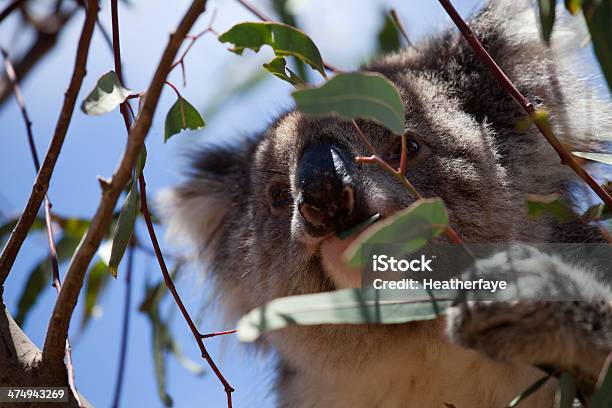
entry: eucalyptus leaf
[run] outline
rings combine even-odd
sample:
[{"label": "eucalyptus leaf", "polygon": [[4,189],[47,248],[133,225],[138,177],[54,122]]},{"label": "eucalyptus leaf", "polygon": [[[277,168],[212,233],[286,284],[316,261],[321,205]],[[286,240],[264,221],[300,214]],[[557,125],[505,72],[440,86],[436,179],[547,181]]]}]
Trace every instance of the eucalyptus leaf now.
[{"label": "eucalyptus leaf", "polygon": [[239,341],[248,342],[253,342],[266,332],[296,325],[302,326],[326,324],[396,324],[417,321],[434,319],[443,311],[451,305],[451,300],[438,300],[435,305],[431,303],[431,298],[423,290],[422,296],[404,300],[373,300],[366,298],[361,289],[346,289],[337,291],[286,297],[276,299],[265,305],[253,310],[241,318],[237,325]]},{"label": "eucalyptus leaf", "polygon": [[570,208],[567,202],[562,199],[558,194],[550,194],[546,195],[534,194],[528,194],[527,203],[527,210],[528,216],[534,219],[540,217],[543,213],[547,213],[553,215],[559,223],[565,223],[571,221],[576,217]]},{"label": "eucalyptus leaf", "polygon": [[80,331],[83,331],[87,326],[91,319],[94,308],[98,303],[101,294],[107,286],[110,276],[107,264],[102,260],[98,260],[89,270],[87,274],[87,281],[85,287],[85,300],[83,304],[83,311],[80,326]]},{"label": "eucalyptus leaf", "polygon": [[568,11],[573,15],[574,15],[578,14],[581,8],[581,0],[564,0],[565,6]]},{"label": "eucalyptus leaf", "polygon": [[540,19],[540,24],[543,38],[547,44],[550,44],[550,41],[555,21],[555,16],[556,0],[538,0],[539,15]]},{"label": "eucalyptus leaf", "polygon": [[612,0],[583,0],[582,4],[583,14],[586,20],[597,59],[608,84],[609,89],[612,93],[612,26],[611,22],[612,10]]},{"label": "eucalyptus leaf", "polygon": [[601,382],[598,386],[597,390],[592,396],[590,408],[609,408],[612,404],[612,363],[607,367],[607,371]]},{"label": "eucalyptus leaf", "polygon": [[186,129],[195,130],[202,129],[205,125],[204,120],[196,108],[183,98],[180,96],[167,113],[165,121],[164,143],[174,135],[177,134]]},{"label": "eucalyptus leaf", "polygon": [[572,152],[573,155],[584,158],[588,160],[595,161],[609,165],[612,165],[612,154],[610,153],[583,152]]},{"label": "eucalyptus leaf", "polygon": [[99,78],[94,88],[85,99],[81,106],[83,112],[90,115],[100,115],[109,112],[113,110],[122,103],[126,101],[129,96],[137,94],[135,92],[123,87],[117,75],[114,71],[110,71]]},{"label": "eucalyptus leaf", "polygon": [[399,50],[401,45],[400,33],[393,19],[389,13],[383,13],[383,22],[377,36],[378,42],[378,52],[381,54],[390,53]]},{"label": "eucalyptus leaf", "polygon": [[571,373],[565,372],[561,374],[558,383],[558,401],[557,408],[572,408],[574,400],[576,396],[577,390],[574,377]]},{"label": "eucalyptus leaf", "polygon": [[286,67],[286,60],[281,57],[277,57],[269,63],[262,65],[265,69],[277,77],[285,81],[290,83],[295,86],[298,85],[302,85],[306,83],[301,77],[290,69]]},{"label": "eucalyptus leaf", "polygon": [[257,53],[262,46],[267,45],[271,46],[274,52],[277,57],[294,56],[318,71],[325,77],[324,63],[318,49],[312,40],[304,33],[298,29],[286,24],[271,22],[247,22],[234,25],[232,28],[219,36],[219,41],[223,43],[229,43],[233,44],[231,51],[241,55],[245,49],[251,49]]},{"label": "eucalyptus leaf", "polygon": [[409,207],[375,224],[350,245],[344,254],[349,267],[360,267],[364,256],[364,244],[403,244],[397,248],[405,253],[414,251],[424,246],[430,240],[444,231],[448,225],[449,220],[447,211],[442,200],[438,198],[419,200]]},{"label": "eucalyptus leaf", "polygon": [[299,110],[306,114],[314,116],[325,116],[336,114],[347,119],[366,119],[374,121],[386,127],[394,133],[400,135],[404,133],[405,121],[404,107],[399,93],[395,85],[383,76],[377,73],[356,72],[339,74],[319,87],[294,91],[292,95]]},{"label": "eucalyptus leaf", "polygon": [[108,266],[110,271],[114,277],[117,277],[118,267],[122,259],[131,238],[139,208],[140,198],[136,181],[134,178],[131,188],[126,197],[120,213],[116,227],[114,231],[111,252]]}]

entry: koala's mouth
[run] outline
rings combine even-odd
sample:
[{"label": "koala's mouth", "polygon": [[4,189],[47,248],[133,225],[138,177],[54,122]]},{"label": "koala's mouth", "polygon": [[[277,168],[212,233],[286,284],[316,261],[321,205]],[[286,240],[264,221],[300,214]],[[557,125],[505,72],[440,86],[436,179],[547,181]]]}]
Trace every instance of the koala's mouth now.
[{"label": "koala's mouth", "polygon": [[359,222],[352,226],[338,233],[328,236],[321,241],[320,246],[320,251],[323,269],[326,273],[333,281],[337,289],[353,288],[357,288],[361,287],[361,270],[358,268],[350,268],[345,264],[344,254],[348,247],[371,225],[381,219],[380,214],[375,214],[367,219]]}]

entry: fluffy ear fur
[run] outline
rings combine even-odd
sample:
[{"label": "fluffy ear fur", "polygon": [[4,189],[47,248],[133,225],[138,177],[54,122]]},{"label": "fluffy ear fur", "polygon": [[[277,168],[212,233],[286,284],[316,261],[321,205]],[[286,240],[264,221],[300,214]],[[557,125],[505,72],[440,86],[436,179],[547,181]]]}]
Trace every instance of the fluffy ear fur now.
[{"label": "fluffy ear fur", "polygon": [[168,234],[173,241],[193,247],[201,254],[205,253],[215,245],[215,238],[231,217],[231,214],[247,201],[239,199],[241,195],[248,196],[250,189],[250,169],[252,156],[256,145],[256,138],[242,139],[234,144],[209,147],[191,154],[191,164],[187,181],[177,187],[161,191],[157,198],[157,206],[168,228]]}]

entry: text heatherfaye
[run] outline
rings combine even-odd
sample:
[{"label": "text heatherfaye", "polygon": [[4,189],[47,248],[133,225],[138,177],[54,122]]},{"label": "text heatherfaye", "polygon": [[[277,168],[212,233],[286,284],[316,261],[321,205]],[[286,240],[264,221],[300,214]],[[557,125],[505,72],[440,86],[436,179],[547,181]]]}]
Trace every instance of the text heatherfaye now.
[{"label": "text heatherfaye", "polygon": [[426,278],[421,280],[413,279],[409,278],[397,280],[385,280],[378,278],[373,280],[373,288],[379,290],[383,289],[400,290],[414,290],[418,289],[433,290],[482,290],[494,293],[498,290],[505,290],[508,286],[507,281],[501,280],[487,280],[483,279],[473,280],[462,280],[457,278],[453,278],[448,280],[435,280],[430,278]]}]

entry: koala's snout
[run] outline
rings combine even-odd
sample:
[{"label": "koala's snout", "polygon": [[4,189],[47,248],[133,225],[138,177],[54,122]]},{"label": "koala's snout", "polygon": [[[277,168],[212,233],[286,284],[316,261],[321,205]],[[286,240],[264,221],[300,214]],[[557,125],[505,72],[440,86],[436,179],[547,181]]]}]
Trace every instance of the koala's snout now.
[{"label": "koala's snout", "polygon": [[321,237],[346,228],[352,224],[355,216],[356,194],[353,171],[353,164],[348,154],[340,147],[329,144],[316,144],[305,150],[298,165],[297,178],[298,196],[296,201],[298,210],[307,233],[314,237]]}]

